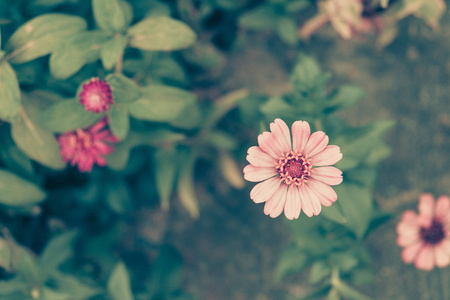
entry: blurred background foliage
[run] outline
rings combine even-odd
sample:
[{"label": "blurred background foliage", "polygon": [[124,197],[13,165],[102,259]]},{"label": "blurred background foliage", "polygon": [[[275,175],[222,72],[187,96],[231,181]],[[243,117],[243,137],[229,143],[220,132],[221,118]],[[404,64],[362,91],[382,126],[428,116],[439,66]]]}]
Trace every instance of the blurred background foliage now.
[{"label": "blurred background foliage", "polygon": [[[424,33],[437,29],[446,4],[442,1],[398,0],[348,1],[339,9],[329,10],[341,0],[312,1],[308,0],[182,0],[178,1],[136,0],[0,0],[0,291],[1,299],[46,299],[50,300],[81,299],[196,299],[183,290],[182,255],[168,240],[169,211],[179,203],[194,220],[203,216],[202,191],[206,188],[222,189],[240,201],[250,201],[244,185],[242,170],[246,149],[256,143],[256,136],[278,117],[290,124],[296,120],[307,120],[314,130],[324,130],[333,144],[340,145],[344,157],[336,166],[344,172],[344,182],[335,188],[339,200],[316,217],[289,222],[291,241],[280,257],[274,276],[278,281],[308,268],[312,293],[301,299],[371,299],[358,291],[358,286],[372,283],[376,274],[363,238],[390,216],[378,208],[372,197],[380,162],[390,155],[391,149],[383,140],[385,134],[395,123],[391,120],[381,120],[355,127],[346,122],[345,111],[364,98],[365,90],[350,84],[337,86],[329,72],[323,70],[312,54],[298,52],[317,34],[363,39],[372,36],[369,42],[380,49],[393,42],[406,17]],[[257,33],[277,39],[283,49],[279,56],[289,67],[291,78],[282,92],[268,94],[243,86],[230,90],[223,75],[230,55],[248,46],[248,36]],[[84,175],[62,163],[56,136],[62,133],[89,126],[104,117],[108,117],[110,129],[121,141],[107,158],[108,166]],[[115,103],[110,110],[99,115],[85,111],[78,101],[81,86],[92,77],[104,78],[112,87]],[[142,229],[142,219],[150,218],[154,228]]]}]

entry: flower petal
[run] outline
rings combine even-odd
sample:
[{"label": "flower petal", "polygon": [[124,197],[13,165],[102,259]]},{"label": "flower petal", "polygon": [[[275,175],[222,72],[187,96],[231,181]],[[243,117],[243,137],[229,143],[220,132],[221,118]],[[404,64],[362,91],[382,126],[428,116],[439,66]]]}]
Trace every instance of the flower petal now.
[{"label": "flower petal", "polygon": [[418,211],[419,209],[419,221],[422,226],[430,226],[432,222],[434,215],[434,198],[432,194],[426,193],[420,195],[419,200]]},{"label": "flower petal", "polygon": [[396,241],[398,246],[403,247],[407,247],[417,243],[420,242],[420,236],[418,231],[416,230],[406,234],[399,234]]},{"label": "flower petal", "polygon": [[307,184],[313,191],[316,194],[319,201],[322,205],[327,206],[327,207],[332,205],[337,199],[337,195],[333,188],[332,188],[328,185],[320,181],[319,181],[312,178],[310,179],[309,179]]},{"label": "flower petal", "polygon": [[277,161],[271,156],[265,152],[261,150],[261,148],[257,146],[253,146],[248,149],[248,154],[246,158],[249,163],[257,167],[275,167],[275,165]]},{"label": "flower petal", "polygon": [[287,185],[283,185],[285,184],[279,186],[279,187],[270,200],[267,201],[264,208],[264,212],[265,214],[271,216],[269,217],[275,218],[279,216],[282,212],[285,205],[286,199],[287,189]]},{"label": "flower petal", "polygon": [[247,165],[244,169],[244,177],[247,181],[256,182],[262,181],[271,177],[278,174],[275,169],[274,167],[270,168],[264,167],[256,167],[252,165]]},{"label": "flower petal", "polygon": [[261,149],[276,159],[279,159],[282,155],[283,157],[283,150],[276,137],[273,133],[269,132],[264,132],[258,136],[258,143]]},{"label": "flower petal", "polygon": [[301,205],[303,210],[308,217],[312,217],[313,215],[317,215],[320,213],[321,209],[320,201],[317,197],[315,193],[306,185],[302,185],[299,189],[300,196],[301,200]]},{"label": "flower petal", "polygon": [[292,133],[293,147],[293,151],[295,151],[298,153],[302,153],[310,136],[310,127],[307,121],[297,121],[292,124]]},{"label": "flower petal", "polygon": [[281,146],[282,150],[284,153],[288,153],[292,150],[291,145],[291,141],[289,128],[283,120],[279,119],[275,119],[275,121],[274,122],[270,124],[270,129],[273,134],[274,134],[278,141]]},{"label": "flower petal", "polygon": [[441,221],[445,223],[450,223],[450,198],[447,196],[441,195],[443,196],[439,196],[436,202],[435,216]]},{"label": "flower petal", "polygon": [[324,182],[325,184],[332,185],[337,185],[341,183],[343,179],[342,176],[342,171],[334,167],[322,167],[318,168],[313,168],[311,171],[311,177],[317,180]]},{"label": "flower petal", "polygon": [[328,143],[329,139],[327,135],[323,132],[321,131],[317,131],[312,134],[309,139],[302,153],[303,154],[308,157],[311,157],[319,153],[324,150]]},{"label": "flower petal", "polygon": [[450,249],[447,248],[445,244],[441,243],[441,244],[435,246],[434,249],[434,254],[436,262],[436,266],[440,268],[442,268],[448,266],[450,263]]},{"label": "flower petal", "polygon": [[418,253],[422,248],[424,243],[420,242],[419,243],[412,245],[408,247],[404,248],[401,254],[402,260],[407,264],[409,264],[413,262],[416,257]]},{"label": "flower petal", "polygon": [[295,186],[291,186],[288,190],[287,194],[287,198],[285,206],[284,211],[286,218],[290,220],[297,219],[298,219],[299,216],[301,211],[301,204],[300,195],[297,187]]},{"label": "flower petal", "polygon": [[335,145],[332,145],[328,146],[322,151],[311,157],[311,164],[314,166],[327,166],[332,165],[336,163],[342,158],[342,154],[340,151],[340,147]]},{"label": "flower petal", "polygon": [[251,191],[250,194],[250,198],[256,203],[261,203],[266,201],[270,199],[278,188],[281,182],[279,178],[275,177],[274,177],[257,184]]},{"label": "flower petal", "polygon": [[431,245],[425,245],[419,252],[415,260],[415,267],[422,270],[429,271],[433,269],[434,265],[434,254],[433,249]]}]

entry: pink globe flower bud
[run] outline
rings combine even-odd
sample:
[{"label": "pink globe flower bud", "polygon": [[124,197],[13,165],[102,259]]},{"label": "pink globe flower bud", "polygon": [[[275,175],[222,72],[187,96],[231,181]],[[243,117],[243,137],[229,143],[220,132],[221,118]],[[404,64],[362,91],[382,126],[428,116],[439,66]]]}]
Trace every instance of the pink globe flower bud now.
[{"label": "pink globe flower bud", "polygon": [[108,83],[98,78],[92,78],[88,83],[83,85],[83,90],[79,95],[80,99],[80,103],[85,107],[86,111],[91,111],[95,113],[100,113],[105,111],[109,109],[110,105],[114,103],[111,89]]}]

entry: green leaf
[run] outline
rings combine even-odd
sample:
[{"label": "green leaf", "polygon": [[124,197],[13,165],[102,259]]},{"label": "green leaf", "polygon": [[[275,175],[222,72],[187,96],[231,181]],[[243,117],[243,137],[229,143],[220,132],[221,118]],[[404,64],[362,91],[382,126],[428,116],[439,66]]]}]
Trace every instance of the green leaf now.
[{"label": "green leaf", "polygon": [[353,300],[371,300],[373,299],[369,297],[352,288],[344,282],[340,280],[336,281],[335,281],[333,285],[341,295],[348,299]]},{"label": "green leaf", "polygon": [[142,88],[142,98],[130,105],[130,113],[134,118],[152,121],[167,122],[176,120],[183,112],[189,104],[196,101],[195,95],[184,90],[178,88],[160,85],[153,85]]},{"label": "green leaf", "polygon": [[134,298],[131,289],[130,284],[130,280],[128,272],[125,266],[122,262],[118,262],[114,268],[108,280],[107,287],[108,292],[112,299],[117,300],[133,300]]},{"label": "green leaf", "polygon": [[55,14],[46,14],[36,17],[19,27],[6,44],[5,50],[9,52],[13,51],[14,55],[11,59],[11,63],[23,63],[51,53],[55,49],[59,47],[63,43],[66,38],[86,29],[87,25],[84,19],[76,16],[61,14]]},{"label": "green leaf", "polygon": [[128,30],[128,34],[130,37],[130,46],[143,50],[160,51],[167,51],[176,50],[188,47],[195,42],[196,34],[185,24],[179,21],[166,17],[150,17],[152,18],[147,18],[136,24]]},{"label": "green leaf", "polygon": [[167,245],[163,245],[158,256],[153,265],[150,277],[148,288],[151,299],[160,297],[162,295],[170,295],[175,292],[179,291],[182,278],[182,258],[179,252],[174,247]]},{"label": "green leaf", "polygon": [[185,162],[181,169],[177,187],[178,196],[182,204],[186,209],[192,218],[199,218],[199,205],[197,196],[195,192],[194,177],[194,167],[196,160],[197,156],[195,152],[192,152],[186,155]]},{"label": "green leaf", "polygon": [[302,250],[298,248],[294,245],[290,245],[284,250],[277,265],[275,272],[275,279],[280,280],[291,274],[300,272],[306,268],[308,264],[308,256]]},{"label": "green leaf", "polygon": [[248,95],[248,90],[244,89],[234,91],[230,92],[220,98],[214,102],[214,106],[212,112],[208,116],[207,120],[205,122],[204,128],[210,128],[216,124],[223,116],[238,105],[240,101],[243,101]]},{"label": "green leaf", "polygon": [[109,126],[112,132],[115,136],[121,140],[125,139],[128,134],[130,125],[129,123],[129,119],[128,106],[121,104],[116,104],[112,106],[109,117]]},{"label": "green leaf", "polygon": [[83,283],[75,277],[71,275],[59,272],[60,271],[56,271],[52,276],[52,280],[58,288],[61,291],[71,296],[70,300],[71,299],[89,299],[95,295],[105,292],[103,290],[103,288],[95,287]]},{"label": "green leaf", "polygon": [[60,79],[67,79],[79,71],[85,64],[94,62],[100,58],[100,51],[103,45],[108,39],[108,34],[100,31],[90,31],[88,32],[80,32],[73,34],[68,38],[66,39],[64,43],[53,51],[50,57],[50,71],[53,77]]},{"label": "green leaf", "polygon": [[365,92],[362,88],[355,86],[345,85],[340,87],[327,103],[326,106],[328,113],[339,109],[343,109],[351,107],[355,104],[365,96]]},{"label": "green leaf", "polygon": [[303,91],[307,91],[314,88],[317,82],[320,78],[322,74],[321,68],[315,59],[307,55],[301,54],[298,59],[293,71],[291,78],[291,80],[295,88]]},{"label": "green leaf", "polygon": [[[15,246],[12,243],[7,240],[0,237],[0,267],[7,271],[7,272],[11,272],[13,260],[13,251],[17,249],[12,248]],[[0,294],[1,296],[1,291]]]},{"label": "green leaf", "polygon": [[60,265],[73,255],[72,245],[73,245],[77,232],[75,231],[69,231],[53,238],[49,241],[41,255],[38,260],[38,263],[41,274],[45,277],[49,276],[53,272],[54,272],[58,269]]},{"label": "green leaf", "polygon": [[20,93],[19,84],[15,72],[12,68],[8,62],[0,60],[0,119],[9,119],[14,117],[18,114],[19,110],[20,102]]},{"label": "green leaf", "polygon": [[28,288],[40,286],[43,282],[45,282],[47,278],[42,277],[40,273],[39,268],[36,262],[34,255],[29,250],[24,248],[20,248],[19,253],[17,273],[27,284]]},{"label": "green leaf", "polygon": [[264,4],[242,15],[239,19],[239,25],[246,28],[255,29],[273,29],[277,26],[279,17],[280,17],[270,4]]},{"label": "green leaf", "polygon": [[74,130],[80,128],[84,128],[92,124],[101,116],[85,110],[85,109],[77,100],[73,99],[74,100],[65,100],[54,104],[44,111],[41,116],[40,124],[46,129],[56,133],[62,133]]},{"label": "green leaf", "polygon": [[92,0],[93,11],[95,19],[97,24],[101,29],[115,33],[121,33],[125,31],[127,27],[127,22],[126,18],[125,13],[121,4],[122,0]]},{"label": "green leaf", "polygon": [[107,70],[111,70],[114,66],[116,64],[117,60],[122,54],[128,42],[127,38],[124,36],[120,36],[112,39],[104,43],[101,49],[100,53],[100,57],[104,67]]},{"label": "green leaf", "polygon": [[106,81],[110,84],[114,99],[115,103],[130,103],[134,102],[140,98],[142,94],[139,88],[136,83],[132,80],[120,74],[111,74],[106,77]]},{"label": "green leaf", "polygon": [[344,224],[346,226],[355,233],[357,237],[362,238],[367,230],[370,222],[372,218],[372,214],[374,209],[373,202],[370,189],[351,183],[344,183],[334,187],[335,190],[338,196],[338,201],[332,205],[339,205],[344,215],[348,222]]},{"label": "green leaf", "polygon": [[169,206],[169,201],[172,194],[176,177],[177,163],[177,154],[175,149],[164,149],[160,148],[162,149],[157,149],[154,156],[154,160],[157,191],[159,195],[161,203],[161,207],[165,210],[168,210]]},{"label": "green leaf", "polygon": [[348,272],[354,268],[358,265],[358,260],[354,253],[349,251],[345,252],[334,252],[329,255],[329,257],[334,266],[337,266],[339,270],[344,272]]},{"label": "green leaf", "polygon": [[334,205],[334,204],[328,207],[322,207],[322,210],[321,215],[330,220],[340,224],[344,224],[348,222],[348,221],[344,215],[339,204]]},{"label": "green leaf", "polygon": [[233,150],[237,148],[238,146],[236,139],[230,135],[222,131],[211,131],[206,134],[204,139],[206,143],[207,143],[213,147],[222,150]]},{"label": "green leaf", "polygon": [[132,202],[129,189],[126,183],[122,180],[115,180],[110,184],[108,184],[106,191],[106,201],[109,207],[116,213],[121,214],[132,211]]},{"label": "green leaf", "polygon": [[218,162],[219,162],[218,166],[219,172],[221,172],[226,181],[236,189],[242,189],[245,185],[242,171],[239,167],[236,162],[228,152],[224,151],[219,151]]},{"label": "green leaf", "polygon": [[24,107],[20,117],[15,119],[11,126],[11,135],[15,143],[21,151],[22,151],[30,158],[50,168],[59,170],[64,168],[66,164],[63,162],[59,153],[60,149],[58,142],[53,134],[41,128],[37,122],[31,117],[37,113],[36,103],[31,100],[24,99]]},{"label": "green leaf", "polygon": [[311,284],[315,284],[321,281],[331,274],[331,270],[330,268],[326,262],[322,260],[316,262],[312,265],[310,270],[309,281]]},{"label": "green leaf", "polygon": [[290,17],[281,17],[277,23],[277,27],[276,27],[278,34],[283,41],[290,45],[294,45],[298,42],[297,29],[297,25],[294,19]]}]

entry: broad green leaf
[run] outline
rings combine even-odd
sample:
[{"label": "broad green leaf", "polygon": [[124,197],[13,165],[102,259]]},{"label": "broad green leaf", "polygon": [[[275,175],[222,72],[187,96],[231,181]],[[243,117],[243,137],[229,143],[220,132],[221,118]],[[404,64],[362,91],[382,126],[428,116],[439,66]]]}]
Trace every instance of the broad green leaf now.
[{"label": "broad green leaf", "polygon": [[339,204],[332,204],[331,206],[327,207],[322,207],[322,210],[321,215],[330,220],[340,224],[344,224],[348,222],[348,221],[344,215]]},{"label": "broad green leaf", "polygon": [[130,103],[134,102],[140,98],[142,94],[139,88],[136,83],[132,80],[120,74],[111,74],[106,77],[106,80],[109,84],[111,88],[113,94],[113,98],[116,103]]},{"label": "broad green leaf", "polygon": [[76,231],[69,231],[53,238],[48,242],[44,250],[38,260],[38,263],[40,271],[45,277],[56,271],[62,263],[66,261],[73,253],[72,247],[77,233]]},{"label": "broad green leaf", "polygon": [[121,0],[92,0],[93,11],[95,19],[97,24],[101,29],[115,33],[121,33],[125,31],[127,27],[127,22],[126,18],[125,13],[121,4]]},{"label": "broad green leaf", "polygon": [[30,250],[24,248],[20,248],[19,253],[18,262],[17,273],[27,284],[29,288],[34,287],[38,287],[45,282],[47,278],[43,278],[40,273],[38,265],[36,264],[36,260],[34,254],[29,251]]},{"label": "broad green leaf", "polygon": [[340,205],[342,212],[347,220],[348,222],[343,224],[354,232],[357,237],[362,238],[364,235],[372,218],[373,210],[374,210],[373,201],[370,189],[351,183],[344,183],[334,187],[335,190],[338,196],[338,201],[332,205]]},{"label": "broad green leaf", "polygon": [[23,63],[45,55],[49,54],[63,43],[66,38],[86,29],[87,25],[84,19],[76,16],[61,14],[45,14],[34,18],[17,29],[6,44],[5,51],[14,53],[11,63]]},{"label": "broad green leaf", "polygon": [[116,104],[111,107],[109,118],[109,126],[112,132],[115,136],[121,140],[125,139],[128,134],[130,125],[129,123],[129,119],[128,106],[121,104]]},{"label": "broad green leaf", "polygon": [[343,296],[347,299],[354,300],[371,300],[373,299],[363,294],[351,287],[347,284],[344,282],[340,280],[337,281],[333,281],[333,285],[342,296]]},{"label": "broad green leaf", "polygon": [[149,294],[154,297],[157,297],[161,295],[170,295],[175,292],[179,292],[182,278],[182,258],[179,252],[174,247],[167,245],[163,245],[158,256],[153,265],[148,286]]},{"label": "broad green leaf", "polygon": [[68,3],[73,4],[75,4],[79,1],[77,0],[32,0],[31,3],[31,5],[36,6],[41,6],[51,8],[55,6]]},{"label": "broad green leaf", "polygon": [[[0,267],[7,271],[7,272],[11,272],[12,266],[12,260],[13,254],[12,252],[16,249],[12,248],[15,246],[12,243],[7,240],[0,237]],[[0,190],[1,192],[1,187]],[[0,294],[1,296],[1,291]]]},{"label": "broad green leaf", "polygon": [[211,131],[205,135],[204,140],[207,143],[213,147],[222,150],[233,150],[237,148],[238,146],[236,139],[228,134],[222,131]]},{"label": "broad green leaf", "polygon": [[103,293],[103,288],[90,286],[82,282],[75,277],[71,275],[56,271],[52,276],[52,281],[54,281],[59,290],[64,292],[67,294],[71,295],[72,299],[89,299],[95,295]]},{"label": "broad green leaf", "polygon": [[297,29],[297,25],[294,19],[290,17],[282,17],[278,20],[276,29],[278,33],[278,34],[283,41],[290,45],[294,45],[298,42]]},{"label": "broad green leaf", "polygon": [[239,19],[239,24],[240,26],[252,29],[273,29],[277,26],[279,18],[280,17],[274,9],[270,4],[264,4],[242,15]]},{"label": "broad green leaf", "polygon": [[294,68],[291,78],[294,87],[299,90],[304,91],[308,91],[314,88],[317,84],[317,83],[321,78],[322,72],[320,67],[316,60],[309,56],[301,54]]},{"label": "broad green leaf", "polygon": [[329,266],[325,261],[321,260],[320,260],[316,262],[311,266],[309,277],[309,281],[311,284],[315,284],[321,281],[325,278],[331,274],[331,270]]},{"label": "broad green leaf", "polygon": [[196,36],[192,29],[182,22],[166,17],[150,17],[152,18],[147,18],[136,24],[128,30],[128,34],[130,37],[130,46],[143,50],[160,51],[167,51],[176,50],[188,47],[195,42]]},{"label": "broad green leaf", "polygon": [[65,294],[65,293],[54,290],[51,289],[47,287],[43,287],[41,291],[40,289],[40,298],[38,299],[53,300],[69,300],[73,299],[72,296],[73,295]]},{"label": "broad green leaf", "polygon": [[344,272],[348,272],[354,268],[358,265],[358,259],[355,255],[355,254],[349,251],[345,252],[334,252],[329,255],[329,258],[333,265],[338,267],[339,270]]},{"label": "broad green leaf", "polygon": [[[18,292],[22,291],[26,291],[29,288],[27,284],[19,278],[15,277],[15,278],[8,280],[4,280],[0,281],[0,295],[2,300],[8,295]],[[16,251],[20,251],[18,248]],[[21,299],[17,298],[15,299],[19,300]]]},{"label": "broad green leaf", "polygon": [[287,276],[296,273],[303,271],[307,267],[308,263],[308,257],[306,253],[294,245],[291,245],[284,249],[284,250],[277,265],[275,272],[275,277],[277,280],[281,280]]},{"label": "broad green leaf", "polygon": [[20,92],[19,85],[15,71],[11,67],[8,62],[0,60],[0,119],[9,119],[14,117],[18,114],[19,110],[20,102]]},{"label": "broad green leaf", "polygon": [[194,172],[194,167],[196,160],[197,156],[195,152],[190,152],[192,153],[187,154],[185,158],[186,160],[180,171],[180,174],[177,187],[178,196],[182,205],[184,206],[192,218],[199,218],[199,205],[197,196],[195,191]]},{"label": "broad green leaf", "polygon": [[53,169],[59,170],[64,168],[66,164],[62,160],[60,153],[60,148],[55,136],[49,131],[42,129],[34,117],[38,112],[37,104],[30,100],[24,99],[24,105],[20,117],[15,119],[11,126],[11,135],[15,143],[21,151],[23,151],[27,156],[43,165]]},{"label": "broad green leaf", "polygon": [[188,105],[196,101],[195,95],[193,94],[178,88],[160,85],[153,85],[142,88],[142,98],[130,105],[130,113],[134,118],[152,121],[167,122],[173,121],[181,115]]},{"label": "broad green leaf", "polygon": [[115,180],[107,185],[106,192],[106,202],[111,209],[118,214],[121,214],[132,211],[132,198],[128,187],[126,183],[122,180]]},{"label": "broad green leaf", "polygon": [[227,151],[219,151],[219,155],[218,160],[219,164],[218,165],[219,170],[228,183],[237,189],[242,189],[245,185],[242,171],[239,167],[236,162]]},{"label": "broad green leaf", "polygon": [[364,97],[365,93],[363,89],[359,87],[355,86],[347,85],[343,85],[345,86],[341,86],[327,103],[326,106],[326,110],[329,112],[339,109],[343,109],[351,107]]},{"label": "broad green leaf", "polygon": [[168,210],[170,198],[172,194],[176,178],[177,162],[177,154],[175,148],[167,149],[159,148],[161,149],[157,149],[154,155],[154,164],[157,191],[159,195],[161,203],[161,207],[165,210]]},{"label": "broad green leaf", "polygon": [[46,129],[56,133],[62,133],[74,130],[80,128],[84,128],[95,122],[100,116],[91,112],[86,111],[84,107],[76,99],[72,100],[65,100],[54,104],[43,112],[39,123]]},{"label": "broad green leaf", "polygon": [[118,262],[114,268],[108,280],[107,287],[108,292],[110,296],[111,296],[113,300],[133,300],[134,298],[131,289],[130,284],[130,280],[128,272],[125,266],[122,262]]},{"label": "broad green leaf", "polygon": [[104,43],[101,49],[100,53],[100,57],[104,67],[107,70],[111,70],[114,66],[116,64],[117,60],[123,52],[126,47],[128,41],[125,36],[119,36],[108,41]]},{"label": "broad green leaf", "polygon": [[80,32],[73,34],[65,40],[65,42],[53,51],[50,57],[50,71],[53,77],[60,79],[67,79],[79,71],[85,64],[94,62],[100,58],[100,51],[104,43],[108,40],[109,36],[105,32],[97,31],[90,31],[88,32]]}]

